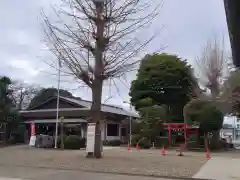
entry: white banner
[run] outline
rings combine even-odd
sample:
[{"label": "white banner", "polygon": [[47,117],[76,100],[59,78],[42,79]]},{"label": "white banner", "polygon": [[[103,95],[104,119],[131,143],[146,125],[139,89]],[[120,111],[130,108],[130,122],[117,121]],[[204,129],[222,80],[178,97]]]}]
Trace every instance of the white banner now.
[{"label": "white banner", "polygon": [[36,142],[36,136],[32,136],[30,137],[29,146],[35,146]]},{"label": "white banner", "polygon": [[95,130],[96,124],[94,123],[90,123],[88,124],[87,133],[87,139],[86,152],[88,153],[92,153],[94,152],[95,138]]}]

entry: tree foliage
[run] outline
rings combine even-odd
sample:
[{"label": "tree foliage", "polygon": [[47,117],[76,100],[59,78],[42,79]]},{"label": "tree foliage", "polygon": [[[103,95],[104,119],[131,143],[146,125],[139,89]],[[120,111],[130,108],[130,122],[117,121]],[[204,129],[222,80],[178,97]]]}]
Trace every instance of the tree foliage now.
[{"label": "tree foliage", "polygon": [[137,79],[133,81],[130,90],[131,102],[135,107],[138,111],[142,108],[146,106],[146,98],[150,98],[152,101],[152,105],[166,105],[172,120],[178,120],[178,121],[183,119],[183,113],[182,113],[184,105],[195,95],[195,88],[197,87],[197,83],[195,78],[192,73],[192,69],[190,65],[188,65],[186,61],[174,55],[163,54],[159,54],[154,54],[145,56],[141,62],[140,67],[137,74]]},{"label": "tree foliage", "polygon": [[4,139],[0,139],[5,141],[8,140],[10,138],[13,132],[18,130],[20,126],[20,120],[21,120],[15,107],[16,107],[13,100],[12,99],[11,100],[13,91],[12,90],[10,87],[12,84],[12,82],[10,78],[8,77],[1,77],[0,80],[0,123],[2,127],[6,127],[4,129]]},{"label": "tree foliage", "polygon": [[167,120],[168,119],[167,108],[166,106],[162,105],[161,106],[157,105],[152,105],[154,106],[150,106],[144,107],[140,109],[141,121],[139,125],[140,127],[139,131],[140,130],[139,134],[143,137],[145,137],[149,139],[150,140],[154,140],[155,137],[159,136],[161,131],[162,131],[163,125],[162,127],[163,122]]},{"label": "tree foliage", "polygon": [[237,115],[235,116],[240,116],[240,70],[235,70],[237,71],[233,71],[225,82],[223,88],[222,93],[220,98],[221,106],[224,112],[228,114]]},{"label": "tree foliage", "polygon": [[208,150],[208,133],[211,132],[213,133],[213,137],[218,137],[216,138],[214,144],[216,143],[217,144],[219,140],[218,138],[219,136],[214,135],[215,133],[219,134],[219,132],[218,132],[222,127],[224,116],[224,115],[221,111],[216,104],[216,101],[199,99],[192,99],[184,108],[184,110],[185,122],[189,124],[193,124],[193,123],[199,126],[199,129],[201,133],[202,131],[204,135],[204,139],[205,149]]},{"label": "tree foliage", "polygon": [[[28,109],[36,106],[42,103],[52,97],[57,95],[57,89],[55,88],[45,88],[41,90],[40,89],[39,93],[36,94],[31,101],[28,107]],[[59,91],[59,95],[65,97],[73,97],[72,93],[70,93],[70,92],[66,90],[60,89]]]},{"label": "tree foliage", "polygon": [[11,82],[10,78],[6,77],[1,77],[0,80],[0,121],[2,122],[6,122],[11,112],[12,114],[14,106],[12,99],[10,97],[11,93],[12,93],[8,86],[10,86],[12,82]]},{"label": "tree foliage", "polygon": [[199,128],[205,133],[216,131],[222,128],[223,120],[223,114],[214,101],[198,99],[193,99],[187,104],[186,105],[184,108],[185,121],[189,124],[194,123],[194,122],[199,125]]}]

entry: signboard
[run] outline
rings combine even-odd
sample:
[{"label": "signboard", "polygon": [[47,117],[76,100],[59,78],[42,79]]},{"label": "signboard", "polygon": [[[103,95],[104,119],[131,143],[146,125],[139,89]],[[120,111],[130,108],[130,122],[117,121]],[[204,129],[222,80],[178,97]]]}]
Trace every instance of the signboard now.
[{"label": "signboard", "polygon": [[87,133],[87,137],[86,152],[89,153],[94,153],[95,137],[95,130],[96,124],[94,123],[90,123],[88,124]]},{"label": "signboard", "polygon": [[30,137],[29,146],[35,146],[36,140],[36,136],[32,136]]}]

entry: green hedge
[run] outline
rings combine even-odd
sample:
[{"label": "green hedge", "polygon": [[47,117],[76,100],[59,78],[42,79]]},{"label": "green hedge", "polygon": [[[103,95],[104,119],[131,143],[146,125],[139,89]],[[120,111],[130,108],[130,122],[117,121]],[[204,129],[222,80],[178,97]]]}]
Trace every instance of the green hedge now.
[{"label": "green hedge", "polygon": [[140,137],[142,136],[138,134],[134,134],[133,136],[132,134],[132,140],[131,142],[132,146],[136,147],[137,143],[139,147],[140,148],[145,149],[149,149],[151,147],[151,143],[150,142],[147,138],[143,137]]},{"label": "green hedge", "polygon": [[107,146],[119,146],[123,143],[119,140],[111,140],[109,141],[104,141],[103,144]]},{"label": "green hedge", "polygon": [[216,141],[212,139],[211,141],[210,139],[209,149],[214,151],[215,150],[221,150],[227,148],[227,143],[221,140]]},{"label": "green hedge", "polygon": [[132,135],[132,141],[131,142],[132,146],[137,146],[135,145],[140,142],[138,141],[142,138],[141,135],[137,134],[133,134],[135,135]]},{"label": "green hedge", "polygon": [[198,136],[195,135],[191,135],[188,140],[189,141],[191,141],[198,142],[199,140]]},{"label": "green hedge", "polygon": [[85,141],[85,139],[75,135],[68,135],[70,136],[66,136],[64,139],[64,149],[76,149],[85,148],[86,139]]},{"label": "green hedge", "polygon": [[151,144],[148,139],[143,137],[144,138],[141,138],[138,142],[139,148],[145,149],[149,149],[151,146]]},{"label": "green hedge", "polygon": [[162,148],[163,144],[165,148],[169,147],[168,137],[164,137],[160,136],[162,137],[159,136],[157,137],[156,138],[155,147],[158,148]]},{"label": "green hedge", "polygon": [[25,127],[21,126],[19,126],[16,130],[11,133],[11,137],[8,139],[8,143],[11,144],[24,143],[25,141]]},{"label": "green hedge", "polygon": [[192,150],[190,149],[195,149],[200,148],[200,146],[198,142],[196,141],[188,141],[187,144],[187,149]]}]

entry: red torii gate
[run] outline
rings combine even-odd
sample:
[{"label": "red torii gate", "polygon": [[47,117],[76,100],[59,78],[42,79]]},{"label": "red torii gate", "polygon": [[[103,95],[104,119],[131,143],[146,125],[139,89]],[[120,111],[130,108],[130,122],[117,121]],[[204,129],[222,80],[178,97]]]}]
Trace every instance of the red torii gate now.
[{"label": "red torii gate", "polygon": [[197,135],[198,135],[198,128],[196,127],[189,126],[185,123],[164,123],[163,126],[164,124],[164,129],[167,130],[168,130],[168,141],[170,146],[171,142],[171,131],[173,130],[184,131],[184,139],[186,145],[187,143],[187,138],[190,130],[193,130],[194,134]]}]

